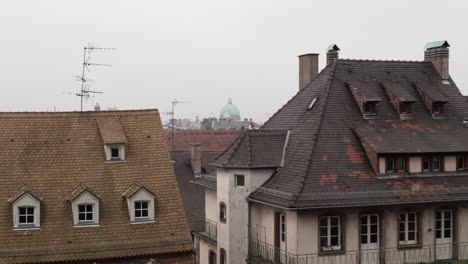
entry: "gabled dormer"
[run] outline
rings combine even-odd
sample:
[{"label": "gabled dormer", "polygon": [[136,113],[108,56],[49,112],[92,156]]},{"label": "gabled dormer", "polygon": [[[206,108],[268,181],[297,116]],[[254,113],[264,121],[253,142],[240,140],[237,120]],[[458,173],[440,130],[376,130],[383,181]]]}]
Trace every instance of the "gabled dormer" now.
[{"label": "gabled dormer", "polygon": [[354,82],[352,83],[347,83],[348,86],[362,114],[365,119],[373,119],[377,117],[377,113],[378,111],[377,106],[380,101],[381,103],[381,98],[376,94],[374,89],[368,84],[362,83]]},{"label": "gabled dormer", "polygon": [[423,100],[428,110],[432,115],[434,119],[439,119],[445,117],[445,112],[447,103],[449,102],[448,98],[444,94],[440,86],[427,83],[415,83],[415,87]]},{"label": "gabled dormer", "polygon": [[73,218],[73,223],[75,227],[94,227],[99,226],[99,216],[100,196],[84,184],[80,184],[67,198],[68,201],[71,202]]},{"label": "gabled dormer", "polygon": [[106,163],[111,163],[122,162],[126,161],[126,152],[127,140],[119,119],[105,118],[97,119],[97,122],[101,136],[104,145],[104,149],[105,159]]},{"label": "gabled dormer", "polygon": [[28,229],[28,230],[40,228],[40,216],[41,204],[42,198],[26,186],[21,187],[8,201],[12,206],[13,218],[13,228],[19,230],[23,230]]},{"label": "gabled dormer", "polygon": [[413,105],[416,101],[416,98],[413,97],[406,87],[404,87],[394,82],[388,81],[383,81],[382,84],[389,98],[392,105],[397,113],[400,117],[400,119],[404,120],[411,119],[413,115]]},{"label": "gabled dormer", "polygon": [[153,223],[155,220],[155,195],[150,191],[146,188],[140,184],[134,183],[121,195],[127,200],[127,202],[129,213],[130,223],[135,224]]}]

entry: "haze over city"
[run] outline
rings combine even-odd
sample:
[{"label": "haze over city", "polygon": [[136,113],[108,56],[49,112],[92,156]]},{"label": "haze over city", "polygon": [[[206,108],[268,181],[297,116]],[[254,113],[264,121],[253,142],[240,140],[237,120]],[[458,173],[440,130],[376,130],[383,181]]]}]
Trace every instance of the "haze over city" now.
[{"label": "haze over city", "polygon": [[462,73],[468,68],[468,36],[464,34],[466,2],[461,1],[320,1],[97,1],[3,1],[0,10],[1,55],[0,66],[0,79],[2,94],[0,98],[0,111],[77,111],[80,106],[79,98],[73,95],[81,85],[73,76],[81,74],[83,47],[90,43],[100,47],[114,47],[117,51],[93,53],[92,62],[113,64],[113,67],[92,67],[89,76],[95,81],[92,88],[105,93],[85,102],[85,109],[92,110],[97,102],[104,108],[128,109],[159,108],[163,119],[169,118],[163,113],[170,111],[170,103],[174,98],[192,103],[178,106],[176,118],[217,115],[230,96],[241,111],[241,116],[263,122],[298,91],[298,55],[311,52],[321,52],[320,67],[324,68],[325,50],[329,44],[336,43],[341,49],[340,58],[422,60],[425,42],[446,39],[450,44],[450,73],[463,93],[468,94],[468,76]]}]

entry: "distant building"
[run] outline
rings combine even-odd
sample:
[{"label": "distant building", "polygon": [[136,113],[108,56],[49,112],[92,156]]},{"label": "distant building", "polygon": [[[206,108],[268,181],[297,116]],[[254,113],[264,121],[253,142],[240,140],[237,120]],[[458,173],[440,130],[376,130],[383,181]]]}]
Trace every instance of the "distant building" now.
[{"label": "distant building", "polygon": [[58,112],[50,113],[0,113],[0,187],[0,263],[117,263],[121,264],[150,263],[193,263],[193,244],[166,144],[158,110],[129,111]]},{"label": "distant building", "polygon": [[252,129],[258,129],[259,125],[250,118],[249,119],[245,118],[242,121],[241,117],[240,112],[236,105],[234,105],[230,97],[227,104],[223,106],[221,110],[218,118],[213,114],[206,118],[204,118],[200,121],[198,117],[194,120],[190,119],[180,119],[172,120],[165,124],[165,128],[169,130],[173,124],[176,130],[229,130]]}]

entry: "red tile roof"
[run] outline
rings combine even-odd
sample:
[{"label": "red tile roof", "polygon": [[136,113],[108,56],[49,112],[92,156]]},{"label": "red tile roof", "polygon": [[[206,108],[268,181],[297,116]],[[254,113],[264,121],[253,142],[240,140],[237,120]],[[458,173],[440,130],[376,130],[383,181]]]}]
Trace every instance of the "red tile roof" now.
[{"label": "red tile roof", "polygon": [[[153,255],[181,252],[190,252],[193,246],[178,187],[174,174],[158,110],[141,110],[134,111],[72,112],[50,113],[0,113],[0,202],[0,263],[48,262],[61,261],[90,260]],[[39,230],[23,231],[13,230],[13,215],[11,206],[7,201],[25,186],[41,198],[41,225]],[[85,186],[100,196],[100,226],[93,228],[77,228],[73,226],[71,203],[67,198],[80,186]],[[155,194],[155,223],[130,225],[127,201],[122,195],[135,181]],[[103,142],[120,142],[124,134],[127,143],[126,154],[127,161],[113,164],[105,162]],[[109,122],[104,126],[111,129],[103,134],[102,123]],[[117,124],[117,130],[118,134],[113,134],[113,128]]]},{"label": "red tile roof", "polygon": [[180,151],[191,152],[191,143],[201,143],[201,152],[222,152],[234,142],[237,137],[241,134],[242,130],[179,130],[175,132],[174,142],[174,146],[172,149],[172,132],[167,130],[166,135],[166,141],[171,151]]}]

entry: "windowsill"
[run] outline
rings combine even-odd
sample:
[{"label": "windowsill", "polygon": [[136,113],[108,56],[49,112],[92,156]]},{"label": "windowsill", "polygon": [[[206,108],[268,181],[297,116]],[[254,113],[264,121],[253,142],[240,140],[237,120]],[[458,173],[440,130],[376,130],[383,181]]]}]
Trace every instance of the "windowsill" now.
[{"label": "windowsill", "polygon": [[446,115],[442,113],[443,114],[438,113],[440,114],[433,113],[433,115],[432,113],[433,119],[446,119],[447,117]]},{"label": "windowsill", "polygon": [[131,225],[148,224],[157,222],[155,220],[147,219],[145,220],[135,220],[130,222]]},{"label": "windowsill", "polygon": [[19,227],[14,227],[13,230],[16,231],[29,231],[40,230],[40,227],[34,226],[17,226]]},{"label": "windowsill", "polygon": [[93,228],[100,227],[100,224],[98,223],[79,223],[74,225],[74,228]]},{"label": "windowsill", "polygon": [[122,163],[126,163],[129,161],[125,160],[107,160],[103,163],[109,164]]},{"label": "windowsill", "polygon": [[407,113],[404,113],[400,114],[400,119],[403,120],[412,120],[413,118],[413,114]]},{"label": "windowsill", "polygon": [[363,116],[363,118],[367,120],[370,119],[377,119],[377,114],[373,113],[364,113]]}]

